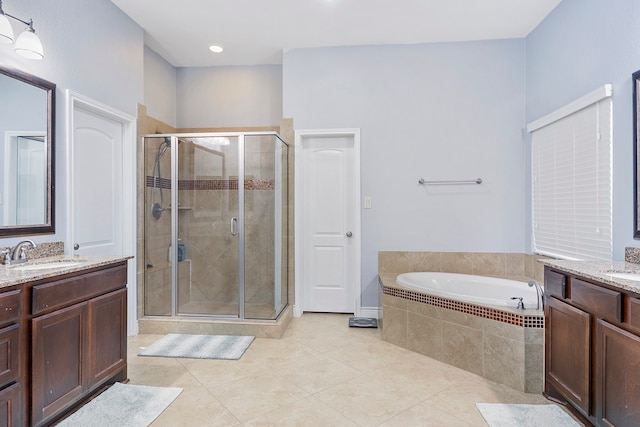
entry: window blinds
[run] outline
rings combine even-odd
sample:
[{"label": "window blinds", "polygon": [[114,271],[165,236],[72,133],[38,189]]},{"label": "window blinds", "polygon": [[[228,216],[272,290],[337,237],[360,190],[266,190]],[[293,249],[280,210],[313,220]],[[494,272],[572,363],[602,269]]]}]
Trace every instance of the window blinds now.
[{"label": "window blinds", "polygon": [[534,252],[559,258],[608,261],[612,259],[612,108],[610,88],[606,96],[585,105],[581,105],[566,114],[549,121],[539,120],[542,125],[534,129],[532,135],[532,215]]}]

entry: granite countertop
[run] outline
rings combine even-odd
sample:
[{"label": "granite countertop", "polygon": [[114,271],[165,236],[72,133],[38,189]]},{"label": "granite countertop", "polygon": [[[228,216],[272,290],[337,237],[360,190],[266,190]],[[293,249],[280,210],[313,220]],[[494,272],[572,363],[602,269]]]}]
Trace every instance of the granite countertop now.
[{"label": "granite countertop", "polygon": [[[0,288],[43,279],[56,276],[111,264],[127,260],[133,258],[132,256],[115,256],[85,255],[81,256],[75,255],[59,255],[48,257],[35,259],[22,264],[13,264],[8,266],[0,265]],[[33,265],[50,264],[61,264],[50,268],[29,270]]]},{"label": "granite countertop", "polygon": [[[640,293],[640,264],[625,262],[614,262],[580,261],[559,260],[547,259],[541,259],[540,262],[547,266],[561,270],[610,285],[621,289],[637,293]],[[633,280],[611,276],[616,273],[622,273],[634,275],[638,275],[638,280]]]}]

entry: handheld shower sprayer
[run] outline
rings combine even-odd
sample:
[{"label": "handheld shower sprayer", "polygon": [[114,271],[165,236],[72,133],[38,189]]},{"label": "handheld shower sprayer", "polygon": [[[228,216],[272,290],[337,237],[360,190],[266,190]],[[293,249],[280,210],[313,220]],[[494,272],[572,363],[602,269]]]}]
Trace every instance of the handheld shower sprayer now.
[{"label": "handheld shower sprayer", "polygon": [[528,286],[531,287],[535,287],[537,296],[537,310],[543,309],[544,307],[544,293],[542,288],[539,283],[535,280],[532,280],[528,282]]}]

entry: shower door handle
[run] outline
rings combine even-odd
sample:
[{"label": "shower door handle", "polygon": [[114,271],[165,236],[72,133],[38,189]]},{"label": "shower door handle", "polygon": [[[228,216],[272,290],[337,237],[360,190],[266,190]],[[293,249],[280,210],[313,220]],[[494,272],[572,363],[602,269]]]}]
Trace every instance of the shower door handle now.
[{"label": "shower door handle", "polygon": [[231,235],[235,236],[238,235],[237,226],[237,218],[235,217],[234,216],[231,220]]}]

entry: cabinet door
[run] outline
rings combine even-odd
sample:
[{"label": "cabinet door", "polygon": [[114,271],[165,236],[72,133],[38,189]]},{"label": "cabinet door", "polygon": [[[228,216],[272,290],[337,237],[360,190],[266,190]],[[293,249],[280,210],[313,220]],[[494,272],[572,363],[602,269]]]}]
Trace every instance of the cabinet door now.
[{"label": "cabinet door", "polygon": [[545,323],[545,343],[546,347],[545,358],[546,382],[566,399],[580,409],[585,415],[589,417],[590,397],[590,315],[583,311],[552,297],[548,301]]},{"label": "cabinet door", "polygon": [[24,425],[22,411],[20,403],[21,387],[21,383],[16,383],[0,391],[0,425],[11,427],[19,427]]},{"label": "cabinet door", "polygon": [[10,382],[18,380],[20,372],[20,354],[19,349],[20,329],[19,324],[15,324],[0,330],[0,387],[4,386],[10,383]]},{"label": "cabinet door", "polygon": [[32,319],[32,422],[36,425],[70,405],[83,394],[86,387],[84,372],[86,363],[86,353],[85,330],[87,311],[87,303],[82,303],[36,318]]},{"label": "cabinet door", "polygon": [[597,324],[596,379],[596,408],[597,426],[631,427],[640,425],[640,337],[623,330],[599,319]]},{"label": "cabinet door", "polygon": [[[89,354],[89,371],[88,375],[89,387],[96,385],[111,377],[126,366],[127,349],[126,344],[126,328],[127,308],[126,299],[127,293],[125,288],[88,301],[89,325],[88,332]],[[122,380],[126,378],[126,371],[123,371]]]}]

